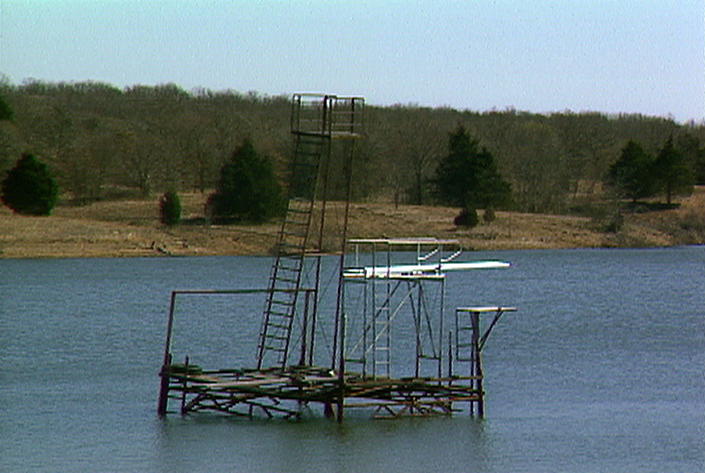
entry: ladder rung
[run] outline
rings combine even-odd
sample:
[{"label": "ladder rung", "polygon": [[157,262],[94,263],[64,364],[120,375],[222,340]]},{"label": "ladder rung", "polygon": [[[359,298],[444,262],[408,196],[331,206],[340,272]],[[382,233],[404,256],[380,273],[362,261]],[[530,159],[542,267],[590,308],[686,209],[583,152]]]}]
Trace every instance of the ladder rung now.
[{"label": "ladder rung", "polygon": [[300,244],[294,244],[283,241],[279,244],[280,247],[289,248],[294,248],[298,249],[302,248],[302,245]]},{"label": "ladder rung", "polygon": [[273,305],[284,307],[290,307],[294,305],[294,304],[293,300],[282,300],[274,299],[270,301]]},{"label": "ladder rung", "polygon": [[277,267],[278,270],[293,272],[299,272],[301,271],[301,267],[299,267],[283,266],[278,264]]},{"label": "ladder rung", "polygon": [[301,255],[279,254],[281,255],[278,255],[279,260],[284,259],[297,262],[301,260]]},{"label": "ladder rung", "polygon": [[302,233],[290,232],[284,231],[280,233],[282,236],[293,237],[304,239],[307,237],[306,233],[300,234]]},{"label": "ladder rung", "polygon": [[322,147],[314,146],[299,146],[295,153],[296,157],[303,156],[311,156],[320,157],[323,153]]},{"label": "ladder rung", "polygon": [[[280,310],[275,309],[271,309],[270,308],[269,313],[279,317],[291,317],[290,312],[283,312]],[[275,307],[287,310],[285,309],[290,309],[294,304],[285,303],[283,304],[274,304],[273,302],[272,306],[277,306]]]},{"label": "ladder rung", "polygon": [[299,275],[302,271],[300,269],[296,270],[286,270],[278,266],[279,271],[277,271],[276,275],[273,273],[270,278],[271,279],[279,281],[283,281],[287,279],[287,276],[292,277],[290,276],[295,276]]},{"label": "ladder rung", "polygon": [[296,276],[301,274],[301,268],[292,268],[277,266],[277,278],[269,278],[272,279],[279,280],[288,276]]},{"label": "ladder rung", "polygon": [[303,246],[298,250],[300,251],[285,251],[288,250],[286,249],[291,250],[290,248],[280,248],[279,256],[293,259],[297,257],[302,257],[303,255],[304,250]]},{"label": "ladder rung", "polygon": [[[293,291],[292,293],[292,298],[289,300],[273,299],[268,301],[271,305],[274,308],[285,309],[285,310],[290,308],[294,306],[295,304],[294,303],[295,299],[293,296]],[[278,289],[282,290],[286,289],[280,288]]]},{"label": "ladder rung", "polygon": [[299,143],[304,144],[315,145],[322,146],[325,142],[318,137],[314,137],[302,135],[299,139]]},{"label": "ladder rung", "polygon": [[288,212],[292,213],[301,214],[309,214],[311,210],[307,209],[298,209],[289,207]]},{"label": "ladder rung", "polygon": [[270,308],[269,313],[270,315],[274,315],[274,316],[290,318],[293,316],[291,313],[287,312],[283,312],[275,310],[271,310]]},{"label": "ladder rung", "polygon": [[[304,245],[297,245],[283,244],[285,245],[280,245],[280,255],[283,256],[293,256],[300,255],[303,253],[304,249]],[[282,251],[285,250],[298,250],[298,252],[288,251]]]},{"label": "ladder rung", "polygon": [[279,351],[277,352],[284,353],[284,349],[280,347],[272,347],[265,345],[264,348],[266,350]]},{"label": "ladder rung", "polygon": [[288,339],[288,337],[282,337],[284,336],[266,334],[265,337],[266,338],[270,340],[278,340],[283,341]]},{"label": "ladder rung", "polygon": [[301,221],[289,220],[285,220],[284,225],[285,223],[285,226],[289,225],[296,226],[308,226],[308,221]]},{"label": "ladder rung", "polygon": [[319,141],[299,141],[298,146],[299,149],[296,151],[301,152],[302,147],[303,148],[307,148],[311,149],[312,148],[320,154],[322,154],[322,152],[324,148],[323,143]]},{"label": "ladder rung", "polygon": [[286,283],[290,283],[292,284],[297,283],[298,280],[297,279],[285,278],[277,276],[274,280]]}]

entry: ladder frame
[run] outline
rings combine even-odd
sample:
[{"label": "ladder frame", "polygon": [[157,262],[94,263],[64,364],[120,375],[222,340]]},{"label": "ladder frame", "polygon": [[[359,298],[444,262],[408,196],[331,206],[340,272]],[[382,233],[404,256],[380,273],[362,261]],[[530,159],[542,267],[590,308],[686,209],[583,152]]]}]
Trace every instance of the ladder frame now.
[{"label": "ladder frame", "polygon": [[[297,317],[298,293],[302,290],[313,289],[314,294],[310,319],[301,329],[302,346],[299,363],[314,364],[315,327],[318,316],[321,263],[329,186],[332,141],[338,139],[356,139],[362,136],[364,101],[363,97],[341,97],[323,94],[294,94],[292,101],[291,118],[291,131],[294,142],[294,153],[289,181],[287,211],[279,230],[275,257],[270,274],[268,294],[265,304],[257,351],[257,368],[262,369],[271,357],[271,353],[277,353],[274,366],[285,368],[289,362],[294,322]],[[352,144],[343,164],[346,183],[346,198],[344,210],[344,221],[339,246],[342,258],[344,258],[351,185],[351,162],[355,151]],[[340,309],[336,309],[333,348],[335,355],[340,321]],[[310,287],[303,287],[302,279],[307,271],[312,265],[313,279]],[[283,288],[289,290],[289,299],[283,303],[274,298],[276,293]],[[319,212],[317,233],[312,219],[315,212]],[[301,234],[290,230],[291,225],[302,227]],[[306,216],[298,222],[294,217],[298,213]],[[310,254],[316,259],[310,266],[307,262]],[[311,325],[310,334],[305,333],[309,321]],[[339,289],[338,306],[343,299]],[[304,168],[308,168],[309,175],[302,175]],[[282,271],[289,273],[290,277],[282,277]],[[290,261],[291,265],[283,265],[281,261]],[[280,306],[284,306],[286,310],[276,310]]]}]

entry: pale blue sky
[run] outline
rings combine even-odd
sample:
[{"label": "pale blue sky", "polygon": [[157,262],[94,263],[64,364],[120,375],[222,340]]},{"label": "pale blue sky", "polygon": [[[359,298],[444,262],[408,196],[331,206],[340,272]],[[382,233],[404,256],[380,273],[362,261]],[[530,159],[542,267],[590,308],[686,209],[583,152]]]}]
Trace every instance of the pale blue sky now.
[{"label": "pale blue sky", "polygon": [[172,82],[188,90],[198,86],[216,90],[229,88],[244,92],[252,90],[271,95],[308,91],[364,95],[371,104],[413,103],[483,111],[509,107],[541,113],[563,110],[638,113],[701,121],[705,118],[705,0],[415,0],[369,1],[318,0],[104,1],[0,0],[0,72],[17,85],[29,77],[47,81],[104,81],[122,87],[137,84],[151,85]]}]

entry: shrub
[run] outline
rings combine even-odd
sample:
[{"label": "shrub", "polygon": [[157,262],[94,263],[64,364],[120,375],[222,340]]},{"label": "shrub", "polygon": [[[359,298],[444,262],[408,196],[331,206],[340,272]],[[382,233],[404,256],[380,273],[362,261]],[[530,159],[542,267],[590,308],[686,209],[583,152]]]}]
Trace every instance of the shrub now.
[{"label": "shrub", "polygon": [[604,231],[608,233],[616,233],[620,232],[623,227],[624,223],[624,218],[621,212],[618,211],[611,215],[611,216],[606,222],[604,227]]},{"label": "shrub", "polygon": [[464,207],[461,211],[454,219],[454,224],[457,226],[463,226],[471,228],[476,226],[479,222],[479,218],[476,209],[473,207]]},{"label": "shrub", "polygon": [[160,219],[161,223],[171,226],[179,223],[181,216],[181,207],[180,200],[177,193],[172,191],[169,191],[162,195],[159,201],[160,213]]},{"label": "shrub", "polygon": [[493,208],[494,207],[487,207],[484,212],[483,215],[483,220],[485,223],[489,223],[493,222],[496,218],[495,212]]},{"label": "shrub", "polygon": [[49,171],[46,165],[31,154],[23,154],[15,167],[11,169],[2,183],[2,202],[17,213],[27,215],[49,215],[57,202],[58,196],[58,186]]}]

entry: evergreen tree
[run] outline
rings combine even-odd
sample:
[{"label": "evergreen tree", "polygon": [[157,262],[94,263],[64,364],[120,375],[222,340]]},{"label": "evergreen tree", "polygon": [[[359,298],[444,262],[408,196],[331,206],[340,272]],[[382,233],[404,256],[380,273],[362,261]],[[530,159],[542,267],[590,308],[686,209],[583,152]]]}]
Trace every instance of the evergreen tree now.
[{"label": "evergreen tree", "polygon": [[436,172],[435,187],[437,197],[444,204],[461,207],[498,207],[508,205],[511,195],[511,187],[502,177],[497,169],[492,154],[485,148],[480,149],[478,141],[471,138],[463,126],[459,126],[456,130],[449,135],[448,154],[439,164]]},{"label": "evergreen tree", "polygon": [[666,142],[659,152],[654,163],[654,175],[661,191],[665,193],[668,206],[672,203],[672,197],[677,194],[688,194],[692,193],[694,180],[692,172],[683,154],[674,147],[672,136]]},{"label": "evergreen tree", "polygon": [[49,215],[57,201],[58,195],[58,187],[45,164],[30,154],[24,154],[13,169],[11,169],[2,183],[2,202],[17,213],[29,215]]},{"label": "evergreen tree", "polygon": [[682,153],[688,165],[691,169],[693,173],[694,183],[697,185],[705,185],[705,148],[700,147],[700,139],[696,136],[687,132],[678,136],[674,141],[674,145],[677,150]]},{"label": "evergreen tree", "polygon": [[0,120],[12,120],[14,113],[13,111],[2,96],[0,96]]},{"label": "evergreen tree", "polygon": [[245,139],[233,154],[231,159],[222,166],[216,192],[210,196],[209,201],[213,215],[217,218],[232,219],[238,221],[261,222],[282,213],[284,206],[281,188],[276,179],[272,164],[268,158],[258,153],[249,139]]},{"label": "evergreen tree", "polygon": [[179,223],[181,216],[181,204],[177,193],[173,191],[169,191],[162,195],[159,201],[160,207],[160,220],[163,224],[171,226]]},{"label": "evergreen tree", "polygon": [[639,199],[653,195],[655,191],[653,174],[652,170],[653,162],[653,158],[647,154],[639,144],[630,140],[621,152],[620,158],[612,164],[609,170],[608,177],[609,182],[620,194],[630,198],[634,203]]}]

